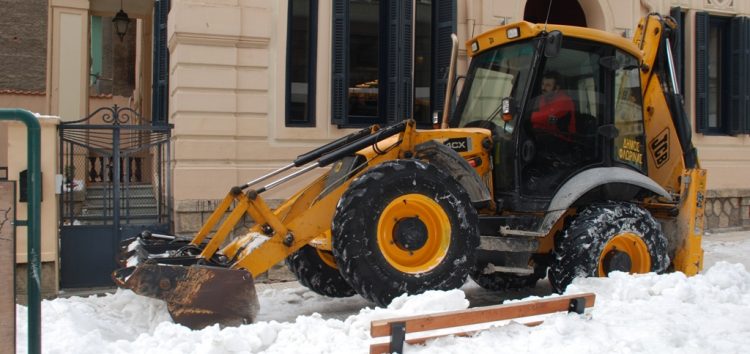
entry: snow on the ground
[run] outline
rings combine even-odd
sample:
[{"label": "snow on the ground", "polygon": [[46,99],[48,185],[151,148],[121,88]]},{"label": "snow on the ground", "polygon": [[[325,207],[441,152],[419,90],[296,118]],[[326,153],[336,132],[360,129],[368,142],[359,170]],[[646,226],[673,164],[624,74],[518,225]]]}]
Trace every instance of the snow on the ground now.
[{"label": "snow on the ground", "polygon": [[[568,294],[593,292],[597,295],[595,307],[585,316],[562,313],[551,315],[540,326],[528,327],[515,323],[486,330],[473,337],[442,337],[422,346],[407,346],[406,353],[535,353],[551,351],[558,353],[743,353],[750,342],[750,273],[746,264],[750,243],[749,233],[738,233],[737,238],[724,237],[713,242],[711,234],[704,239],[706,269],[697,276],[687,277],[680,273],[660,275],[650,274],[633,276],[618,272],[607,278],[578,279],[566,290]],[[196,332],[171,322],[164,303],[122,290],[104,296],[62,298],[42,302],[42,349],[47,353],[367,353],[370,345],[369,327],[371,320],[466,308],[479,297],[481,303],[492,297],[504,299],[525,293],[495,293],[482,290],[472,283],[459,290],[428,292],[420,295],[399,297],[387,308],[378,308],[357,296],[341,299],[324,298],[301,287],[260,291],[261,310],[258,323],[222,329],[215,325]],[[26,307],[17,306],[17,353],[25,353],[27,336]]]}]

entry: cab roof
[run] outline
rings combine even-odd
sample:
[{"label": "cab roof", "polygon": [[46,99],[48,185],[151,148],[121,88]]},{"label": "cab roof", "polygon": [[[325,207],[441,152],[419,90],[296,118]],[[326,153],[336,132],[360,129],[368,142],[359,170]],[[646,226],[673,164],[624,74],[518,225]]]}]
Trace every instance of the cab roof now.
[{"label": "cab roof", "polygon": [[[474,37],[466,42],[467,54],[472,57],[484,51],[501,45],[539,36],[543,32],[545,31],[545,24],[535,24],[525,21],[521,21],[498,27]],[[552,24],[548,24],[546,27],[547,32],[558,30],[562,33],[564,37],[573,37],[602,43],[614,46],[635,56],[640,60],[642,59],[642,54],[638,47],[630,40],[609,32],[591,28]],[[518,28],[518,35],[509,39],[509,31],[512,35],[515,28]]]}]

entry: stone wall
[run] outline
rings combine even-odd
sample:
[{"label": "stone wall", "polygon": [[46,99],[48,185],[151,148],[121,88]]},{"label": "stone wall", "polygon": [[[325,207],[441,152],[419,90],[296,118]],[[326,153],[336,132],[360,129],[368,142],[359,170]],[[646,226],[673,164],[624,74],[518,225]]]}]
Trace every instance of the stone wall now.
[{"label": "stone wall", "polygon": [[709,190],[707,193],[707,201],[705,210],[707,231],[726,231],[744,229],[750,229],[750,189],[726,189],[722,190]]},{"label": "stone wall", "polygon": [[[174,222],[176,234],[182,236],[191,236],[195,235],[221,202],[221,200],[184,200],[175,202],[175,218]],[[235,227],[231,236],[240,236],[246,234],[248,229],[253,225],[253,220],[246,215]],[[274,209],[280,205],[283,200],[278,199],[266,200],[270,208]],[[220,226],[219,222],[214,229],[214,232]],[[227,215],[233,210],[232,206],[226,214]]]},{"label": "stone wall", "polygon": [[0,66],[0,89],[12,89],[28,91],[44,91],[46,86],[47,26],[47,1],[37,0],[22,1],[14,0],[0,0],[0,8],[3,14],[0,18]]},{"label": "stone wall", "polygon": [[[57,275],[57,268],[54,262],[41,262],[41,281],[40,294],[43,299],[51,299],[57,297],[58,293]],[[22,264],[17,264],[15,271],[15,282],[16,302],[23,305],[27,305],[28,287],[28,265],[24,263]]]}]

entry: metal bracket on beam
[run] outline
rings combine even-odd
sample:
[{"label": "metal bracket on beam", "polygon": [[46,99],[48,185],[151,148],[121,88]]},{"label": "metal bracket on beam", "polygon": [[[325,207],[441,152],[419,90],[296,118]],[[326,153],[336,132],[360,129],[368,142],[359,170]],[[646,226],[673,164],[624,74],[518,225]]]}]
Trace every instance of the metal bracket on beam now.
[{"label": "metal bracket on beam", "polygon": [[399,354],[403,353],[403,346],[404,344],[406,331],[405,330],[405,322],[395,322],[390,324],[391,334],[389,352]]},{"label": "metal bracket on beam", "polygon": [[570,313],[574,312],[578,314],[583,314],[585,310],[586,300],[582,297],[578,297],[580,298],[575,298],[571,299],[569,304],[568,311]]}]

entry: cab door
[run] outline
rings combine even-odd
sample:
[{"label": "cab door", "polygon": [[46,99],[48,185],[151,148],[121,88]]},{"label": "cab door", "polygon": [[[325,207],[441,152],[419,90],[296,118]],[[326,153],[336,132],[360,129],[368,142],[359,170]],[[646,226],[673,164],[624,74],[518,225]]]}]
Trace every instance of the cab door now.
[{"label": "cab door", "polygon": [[[565,37],[559,55],[549,58],[542,58],[526,103],[518,139],[519,188],[521,195],[519,209],[535,210],[544,209],[559,187],[572,176],[583,170],[599,165],[607,164],[606,142],[598,131],[599,127],[611,123],[611,97],[614,72],[601,64],[614,54],[613,47],[569,37]],[[553,86],[550,91],[550,81]]]}]

